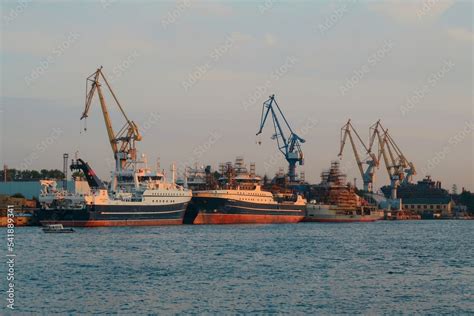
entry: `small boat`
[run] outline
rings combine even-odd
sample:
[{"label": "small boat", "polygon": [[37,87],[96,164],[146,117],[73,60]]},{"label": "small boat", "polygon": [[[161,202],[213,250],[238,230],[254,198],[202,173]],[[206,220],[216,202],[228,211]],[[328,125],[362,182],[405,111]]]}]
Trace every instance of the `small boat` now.
[{"label": "small boat", "polygon": [[47,225],[41,230],[46,233],[72,233],[75,231],[71,228],[64,228],[62,224],[49,224],[51,225]]}]

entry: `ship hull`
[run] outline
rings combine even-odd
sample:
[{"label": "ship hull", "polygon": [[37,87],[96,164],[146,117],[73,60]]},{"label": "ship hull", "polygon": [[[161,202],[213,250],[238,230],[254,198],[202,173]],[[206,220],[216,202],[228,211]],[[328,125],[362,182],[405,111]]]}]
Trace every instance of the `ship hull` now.
[{"label": "ship hull", "polygon": [[337,223],[341,223],[362,222],[374,222],[380,220],[380,218],[376,217],[354,217],[348,218],[350,217],[344,217],[318,218],[311,218],[305,217],[303,221],[304,222],[320,222]]},{"label": "ship hull", "polygon": [[173,225],[179,225],[183,223],[183,219],[187,205],[187,203],[181,203],[170,205],[144,205],[140,206],[108,205],[93,205],[81,210],[69,209],[42,209],[36,214],[41,225],[58,224],[68,227],[100,227],[123,226],[150,226]]},{"label": "ship hull", "polygon": [[308,206],[307,213],[303,221],[304,222],[319,222],[340,223],[363,222],[374,222],[383,219],[383,215],[376,211],[376,213],[372,213],[368,210],[366,214],[357,214],[353,211],[346,211],[328,208],[317,206],[316,207]]},{"label": "ship hull", "polygon": [[238,201],[220,198],[193,198],[192,207],[196,216],[192,224],[269,224],[296,223],[302,221],[305,214],[304,205],[294,205],[289,203],[269,204],[252,203],[248,202]]}]

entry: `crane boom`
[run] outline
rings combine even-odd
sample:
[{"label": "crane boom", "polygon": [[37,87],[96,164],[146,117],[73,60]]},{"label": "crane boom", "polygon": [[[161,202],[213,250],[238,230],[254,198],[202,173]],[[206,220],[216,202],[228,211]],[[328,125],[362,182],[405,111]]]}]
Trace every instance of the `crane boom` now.
[{"label": "crane boom", "polygon": [[[373,155],[372,149],[374,136],[373,134],[369,139],[370,145],[368,148],[353,126],[350,119],[341,129],[341,141],[340,150],[338,156],[341,157],[348,137],[349,138],[356,162],[364,184],[364,191],[372,192],[375,175],[375,168],[379,166],[379,160],[374,153]],[[352,135],[353,133],[357,138],[357,139],[364,149],[368,157],[363,160],[360,157],[354,138]],[[367,168],[364,172],[364,164],[367,164]]]},{"label": "crane boom", "polygon": [[[286,118],[280,108],[275,99],[275,95],[271,95],[263,104],[259,131],[255,134],[258,135],[262,133],[269,114],[271,114],[274,127],[274,133],[271,139],[276,139],[277,141],[278,150],[284,155],[289,164],[289,170],[288,174],[291,182],[296,181],[296,162],[303,166],[304,162],[304,157],[300,143],[304,143],[306,141],[297,135],[292,129]],[[278,119],[278,115],[281,117],[289,132],[289,136],[287,138],[282,125]],[[276,106],[277,111],[274,110]]]},{"label": "crane boom", "polygon": [[378,122],[371,127],[378,136],[379,146],[379,157],[383,156],[387,171],[391,184],[391,199],[397,199],[397,188],[403,183],[411,183],[413,175],[416,175],[416,170],[414,164],[407,159],[388,131],[388,129],[384,129],[379,120]]},{"label": "crane boom", "polygon": [[[86,92],[85,107],[80,120],[87,119],[95,92],[97,91],[106,128],[110,145],[112,149],[116,163],[116,170],[119,171],[125,169],[128,165],[130,160],[136,160],[136,154],[135,141],[140,141],[142,138],[139,132],[138,127],[133,121],[129,120],[109,83],[108,82],[102,70],[102,66],[86,79]],[[115,133],[112,124],[107,106],[105,100],[100,79],[104,81],[122,115],[126,122],[124,126],[120,129],[118,133]]]}]

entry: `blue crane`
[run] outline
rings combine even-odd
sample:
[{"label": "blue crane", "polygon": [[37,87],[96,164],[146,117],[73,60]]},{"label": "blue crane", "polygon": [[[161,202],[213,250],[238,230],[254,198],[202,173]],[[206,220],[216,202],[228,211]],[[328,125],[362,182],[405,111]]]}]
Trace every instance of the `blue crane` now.
[{"label": "blue crane", "polygon": [[[279,151],[282,152],[289,164],[289,170],[288,175],[291,182],[296,181],[296,162],[303,166],[304,162],[304,157],[300,143],[304,143],[305,140],[294,133],[288,122],[282,112],[275,99],[275,95],[271,95],[269,99],[263,103],[261,119],[260,128],[256,135],[258,135],[262,133],[268,114],[271,112],[273,122],[275,131],[271,138],[276,139]],[[289,130],[289,135],[287,138],[278,119],[278,112]],[[275,111],[275,106],[278,111]]]}]

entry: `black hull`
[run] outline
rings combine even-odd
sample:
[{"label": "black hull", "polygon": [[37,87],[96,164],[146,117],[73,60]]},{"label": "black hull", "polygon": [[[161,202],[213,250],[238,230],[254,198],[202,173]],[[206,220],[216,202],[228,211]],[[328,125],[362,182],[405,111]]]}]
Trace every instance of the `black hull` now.
[{"label": "black hull", "polygon": [[246,223],[290,223],[302,221],[305,215],[305,205],[298,205],[282,203],[274,204],[263,204],[219,198],[209,198],[199,197],[193,199],[189,209],[189,214],[190,218],[194,216],[193,224],[223,224]]},{"label": "black hull", "polygon": [[188,203],[181,203],[170,205],[154,205],[134,206],[120,205],[116,206],[112,205],[93,205],[81,210],[67,209],[41,209],[35,214],[41,224],[62,224],[65,226],[82,226],[86,227],[101,226],[142,226],[171,225],[182,224],[187,204]]}]

